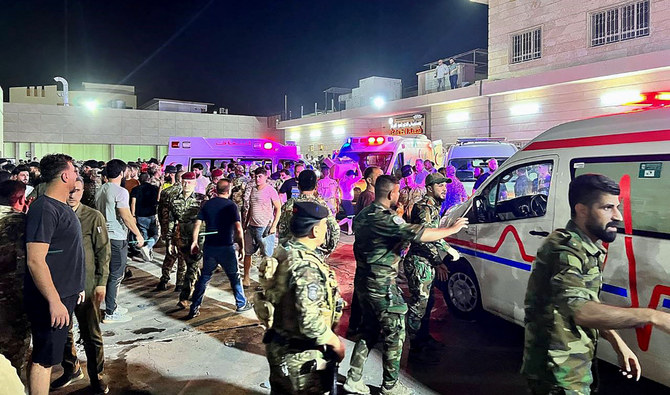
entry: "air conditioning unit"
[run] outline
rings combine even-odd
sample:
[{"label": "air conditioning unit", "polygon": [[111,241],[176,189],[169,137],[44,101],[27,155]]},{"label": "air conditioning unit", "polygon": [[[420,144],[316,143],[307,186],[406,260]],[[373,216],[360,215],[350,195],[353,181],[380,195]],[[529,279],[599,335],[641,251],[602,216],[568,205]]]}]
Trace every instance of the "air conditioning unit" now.
[{"label": "air conditioning unit", "polygon": [[228,114],[228,108],[226,108],[220,107],[218,113],[221,114]]}]

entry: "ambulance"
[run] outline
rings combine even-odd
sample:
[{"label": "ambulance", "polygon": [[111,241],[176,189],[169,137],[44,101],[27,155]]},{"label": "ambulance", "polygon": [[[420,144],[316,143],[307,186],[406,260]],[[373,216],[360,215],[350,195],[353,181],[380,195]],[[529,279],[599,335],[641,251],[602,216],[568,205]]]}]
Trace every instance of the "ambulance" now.
[{"label": "ambulance", "polygon": [[333,163],[336,168],[332,176],[337,179],[342,177],[348,169],[355,169],[357,163],[362,171],[371,166],[376,166],[382,169],[383,174],[399,174],[403,165],[414,165],[417,159],[429,160],[435,163],[436,169],[444,165],[444,156],[441,140],[431,141],[424,135],[410,136],[382,135],[371,135],[360,137],[349,137],[343,145]]},{"label": "ambulance", "polygon": [[299,147],[295,145],[284,145],[268,139],[209,138],[197,137],[171,137],[169,143],[168,154],[163,160],[163,166],[180,164],[186,169],[190,169],[192,165],[199,163],[203,165],[205,169],[219,168],[233,160],[244,165],[247,170],[251,167],[262,166],[270,166],[273,172],[277,170],[279,164],[292,161],[298,161],[300,157]]},{"label": "ambulance", "polygon": [[[562,124],[543,133],[511,157],[481,186],[470,200],[450,210],[442,220],[446,226],[460,217],[468,217],[470,226],[446,240],[460,253],[460,259],[447,263],[450,271],[445,299],[454,315],[475,317],[482,309],[523,326],[525,291],[537,250],[554,229],[564,228],[570,218],[568,187],[572,179],[586,173],[604,174],[618,182],[621,188],[620,203],[624,221],[616,240],[609,244],[600,297],[603,303],[623,307],[648,307],[670,313],[670,205],[667,198],[670,193],[670,108],[662,108],[670,97],[669,93],[651,93],[642,96],[640,103],[649,107],[620,114],[604,116]],[[618,331],[639,358],[644,376],[670,387],[670,335],[648,326]],[[600,358],[616,364],[616,354],[606,341],[597,350]]]}]

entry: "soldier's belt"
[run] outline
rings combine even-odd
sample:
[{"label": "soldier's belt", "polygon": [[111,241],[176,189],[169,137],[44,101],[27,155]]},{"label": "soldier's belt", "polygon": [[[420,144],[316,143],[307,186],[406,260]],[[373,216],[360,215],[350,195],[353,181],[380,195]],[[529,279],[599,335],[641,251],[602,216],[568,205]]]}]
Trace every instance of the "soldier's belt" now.
[{"label": "soldier's belt", "polygon": [[323,346],[318,345],[315,341],[311,340],[297,339],[288,339],[278,333],[273,329],[269,329],[265,334],[263,340],[263,344],[274,343],[290,348],[288,349],[299,350],[319,350],[323,351]]}]

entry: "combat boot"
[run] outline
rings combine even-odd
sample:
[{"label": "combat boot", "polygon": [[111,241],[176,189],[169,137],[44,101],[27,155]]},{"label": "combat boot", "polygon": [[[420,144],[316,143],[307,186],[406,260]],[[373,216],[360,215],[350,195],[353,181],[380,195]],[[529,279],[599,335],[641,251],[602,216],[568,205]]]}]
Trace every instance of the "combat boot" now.
[{"label": "combat boot", "polygon": [[394,386],[389,389],[382,385],[381,392],[382,395],[410,395],[414,394],[414,391],[403,384],[399,381],[397,381]]},{"label": "combat boot", "polygon": [[161,282],[160,281],[156,287],[156,291],[163,291],[167,290],[167,283],[166,283],[162,281]]},{"label": "combat boot", "polygon": [[348,376],[343,387],[347,393],[363,395],[369,395],[370,391],[369,387],[365,384],[362,377],[359,381],[355,381]]}]

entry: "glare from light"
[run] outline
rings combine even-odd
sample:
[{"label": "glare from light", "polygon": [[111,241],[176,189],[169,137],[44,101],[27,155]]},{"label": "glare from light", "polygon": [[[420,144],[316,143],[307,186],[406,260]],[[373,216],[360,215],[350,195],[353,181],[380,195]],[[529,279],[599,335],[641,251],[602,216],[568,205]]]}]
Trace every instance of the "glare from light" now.
[{"label": "glare from light", "polygon": [[345,129],[342,127],[335,127],[332,132],[334,136],[335,135],[341,135],[345,133]]},{"label": "glare from light", "polygon": [[661,92],[656,95],[656,99],[659,100],[666,101],[670,101],[670,92]]},{"label": "glare from light", "polygon": [[300,133],[296,132],[292,132],[290,135],[290,139],[293,141],[299,141],[301,136]]},{"label": "glare from light", "polygon": [[393,118],[389,118],[388,121],[389,125],[393,125],[394,121],[394,120]]},{"label": "glare from light", "polygon": [[375,138],[373,137],[369,137],[368,139],[368,143],[371,144],[373,144],[375,142]]},{"label": "glare from light", "polygon": [[269,150],[273,148],[273,144],[269,142],[265,142],[267,143],[264,143],[264,149]]},{"label": "glare from light", "polygon": [[468,112],[452,112],[447,115],[447,121],[450,123],[455,123],[468,121],[470,119],[469,114]]},{"label": "glare from light", "polygon": [[310,132],[310,137],[315,138],[317,138],[321,136],[321,131],[319,130],[314,130]]},{"label": "glare from light", "polygon": [[84,102],[84,106],[90,111],[94,111],[97,110],[98,106],[98,102],[95,100],[92,100]]},{"label": "glare from light", "polygon": [[627,103],[631,103],[638,102],[645,100],[645,96],[638,91],[616,91],[607,93],[601,96],[601,104],[604,106],[614,106],[623,105]]},{"label": "glare from light", "polygon": [[540,111],[540,105],[537,103],[526,103],[522,104],[518,104],[511,107],[510,111],[513,116],[517,116],[535,114]]},{"label": "glare from light", "polygon": [[378,139],[376,140],[377,144],[382,144],[384,141],[384,137],[380,137],[382,136],[376,138]]},{"label": "glare from light", "polygon": [[375,109],[380,109],[384,107],[386,103],[386,101],[383,97],[379,96],[377,96],[373,98],[372,103],[373,107],[377,108]]}]

